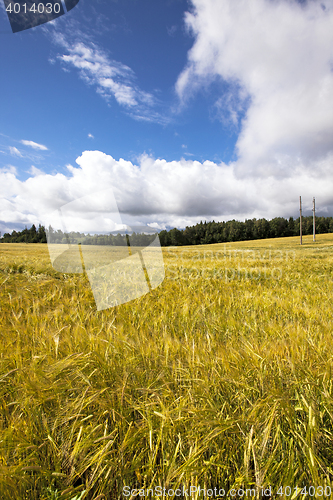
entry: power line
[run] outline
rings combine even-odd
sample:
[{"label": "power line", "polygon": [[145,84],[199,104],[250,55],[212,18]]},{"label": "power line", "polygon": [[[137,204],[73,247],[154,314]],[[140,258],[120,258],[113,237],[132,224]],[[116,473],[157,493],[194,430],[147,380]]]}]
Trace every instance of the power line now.
[{"label": "power line", "polygon": [[316,241],[315,236],[315,198],[313,198],[313,210],[312,208],[313,212],[313,239],[314,243]]},{"label": "power line", "polygon": [[300,201],[300,243],[302,246],[302,207],[301,196],[299,197]]}]

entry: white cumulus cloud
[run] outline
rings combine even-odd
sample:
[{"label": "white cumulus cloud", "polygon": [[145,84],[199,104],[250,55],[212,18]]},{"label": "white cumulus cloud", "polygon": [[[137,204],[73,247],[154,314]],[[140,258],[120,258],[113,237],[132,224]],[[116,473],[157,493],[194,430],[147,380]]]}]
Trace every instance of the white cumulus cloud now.
[{"label": "white cumulus cloud", "polygon": [[176,86],[178,94],[183,100],[208,82],[223,81],[228,87],[228,93],[222,92],[216,104],[222,120],[228,115],[232,124],[240,121],[241,128],[236,147],[239,162],[236,166],[237,175],[244,175],[288,177],[301,162],[310,163],[312,168],[331,155],[333,148],[333,0],[299,2],[295,0],[192,0],[193,10],[185,15],[186,25],[196,39],[188,55],[188,63],[179,77]]},{"label": "white cumulus cloud", "polygon": [[[328,159],[322,160],[319,174],[315,169],[305,168],[301,162],[289,176],[278,179],[274,176],[239,178],[237,170],[239,163],[227,164],[208,161],[202,162],[188,160],[170,161],[143,156],[137,164],[122,159],[116,160],[111,156],[99,151],[86,151],[76,160],[77,166],[67,165],[68,175],[58,173],[54,175],[44,174],[35,168],[31,170],[32,176],[24,181],[20,180],[13,169],[0,171],[0,220],[10,223],[37,223],[47,221],[46,213],[51,213],[67,203],[108,188],[112,189],[122,218],[122,222],[129,225],[148,224],[161,228],[167,225],[181,227],[194,224],[202,220],[223,220],[259,217],[272,218],[278,215],[286,217],[292,215],[297,216],[299,195],[302,195],[305,212],[311,210],[312,196],[316,197],[318,213],[329,215],[333,209],[333,174],[331,170],[333,155]],[[101,230],[106,231],[113,230],[112,224],[106,225],[106,218],[100,219],[101,210],[107,210],[107,206],[103,207],[103,196],[96,207],[90,206],[88,211],[81,211],[76,214],[76,230],[83,231]]]}]

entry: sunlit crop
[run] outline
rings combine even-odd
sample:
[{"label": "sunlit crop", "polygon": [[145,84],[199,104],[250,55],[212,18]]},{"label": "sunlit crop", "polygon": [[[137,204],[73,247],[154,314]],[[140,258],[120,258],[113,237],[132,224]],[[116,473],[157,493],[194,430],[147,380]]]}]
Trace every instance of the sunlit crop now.
[{"label": "sunlit crop", "polygon": [[51,267],[46,245],[0,244],[0,312],[1,338],[0,483],[1,499],[123,499],[123,487],[150,488],[158,485],[169,488],[197,485],[203,487],[254,487],[257,491],[269,485],[277,489],[280,485],[299,486],[333,486],[333,387],[332,296],[333,234],[318,235],[316,243],[307,235],[301,247],[297,237],[192,247],[163,248],[167,276],[161,286],[137,300],[98,313],[86,275],[60,274]]}]

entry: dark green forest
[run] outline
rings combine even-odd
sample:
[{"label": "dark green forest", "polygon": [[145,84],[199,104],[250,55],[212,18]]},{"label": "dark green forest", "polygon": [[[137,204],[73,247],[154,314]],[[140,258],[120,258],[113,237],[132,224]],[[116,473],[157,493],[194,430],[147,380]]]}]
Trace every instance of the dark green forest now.
[{"label": "dark green forest", "polygon": [[[201,222],[195,226],[187,227],[183,230],[174,228],[169,231],[161,231],[159,234],[161,245],[164,246],[197,245],[261,239],[294,236],[300,235],[300,219],[277,217],[271,220],[261,219],[249,219],[244,222],[233,220],[225,222]],[[333,217],[316,217],[316,234],[333,232]],[[313,230],[313,216],[302,217],[302,235],[312,234]]]},{"label": "dark green forest", "polygon": [[[276,217],[270,220],[263,219],[249,219],[244,222],[233,220],[225,222],[201,222],[195,225],[181,230],[174,228],[168,231],[164,230],[159,233],[160,242],[162,246],[198,245],[282,237],[297,236],[300,232],[300,219]],[[127,245],[126,235],[95,235],[91,236],[76,232],[65,233],[48,228],[52,233],[52,243],[77,243],[97,245]],[[0,239],[1,243],[47,243],[45,227],[39,224],[38,230],[34,224],[30,229],[25,229],[20,232],[5,233]],[[316,234],[333,233],[333,217],[316,217]],[[134,232],[131,236],[131,244],[140,246],[149,245],[154,239],[156,235],[135,234]],[[302,217],[302,231],[303,235],[313,234],[313,216]]]},{"label": "dark green forest", "polygon": [[[114,234],[93,235],[76,232],[72,232],[64,233],[60,230],[55,230],[49,225],[48,232],[53,244],[75,244],[80,243],[84,245],[98,245],[121,246],[126,246],[129,244],[128,235]],[[29,229],[25,229],[20,232],[14,231],[10,234],[6,232],[1,239],[0,237],[0,242],[5,243],[47,243],[47,237],[45,227],[40,225],[37,231],[35,224]],[[140,234],[133,232],[130,236],[130,244],[133,246],[146,246],[153,242],[157,234]]]},{"label": "dark green forest", "polygon": [[5,233],[0,240],[1,243],[47,243],[46,234],[44,226],[39,225],[38,229],[36,229],[36,225],[35,227],[34,223],[30,229],[25,228],[25,229],[19,232],[13,230],[11,234],[9,233]]}]

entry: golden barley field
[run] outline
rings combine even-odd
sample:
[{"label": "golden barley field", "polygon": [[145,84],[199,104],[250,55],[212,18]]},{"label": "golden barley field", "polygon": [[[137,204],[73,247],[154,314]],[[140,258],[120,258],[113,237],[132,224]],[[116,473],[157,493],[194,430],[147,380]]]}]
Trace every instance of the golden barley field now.
[{"label": "golden barley field", "polygon": [[331,498],[333,491],[333,314],[333,234],[318,235],[315,244],[310,236],[305,236],[301,247],[297,237],[192,247],[163,248],[166,278],[158,288],[134,301],[98,312],[86,275],[61,274],[52,268],[46,245],[0,244],[0,337],[1,341],[0,456],[0,498],[4,500],[141,499],[148,489],[166,488],[166,498],[179,498],[175,492],[191,487],[186,498],[204,498],[197,488],[226,491],[212,498],[230,498],[230,489],[237,488],[237,498],[248,488],[260,499],[262,488],[272,487],[272,498]]}]

